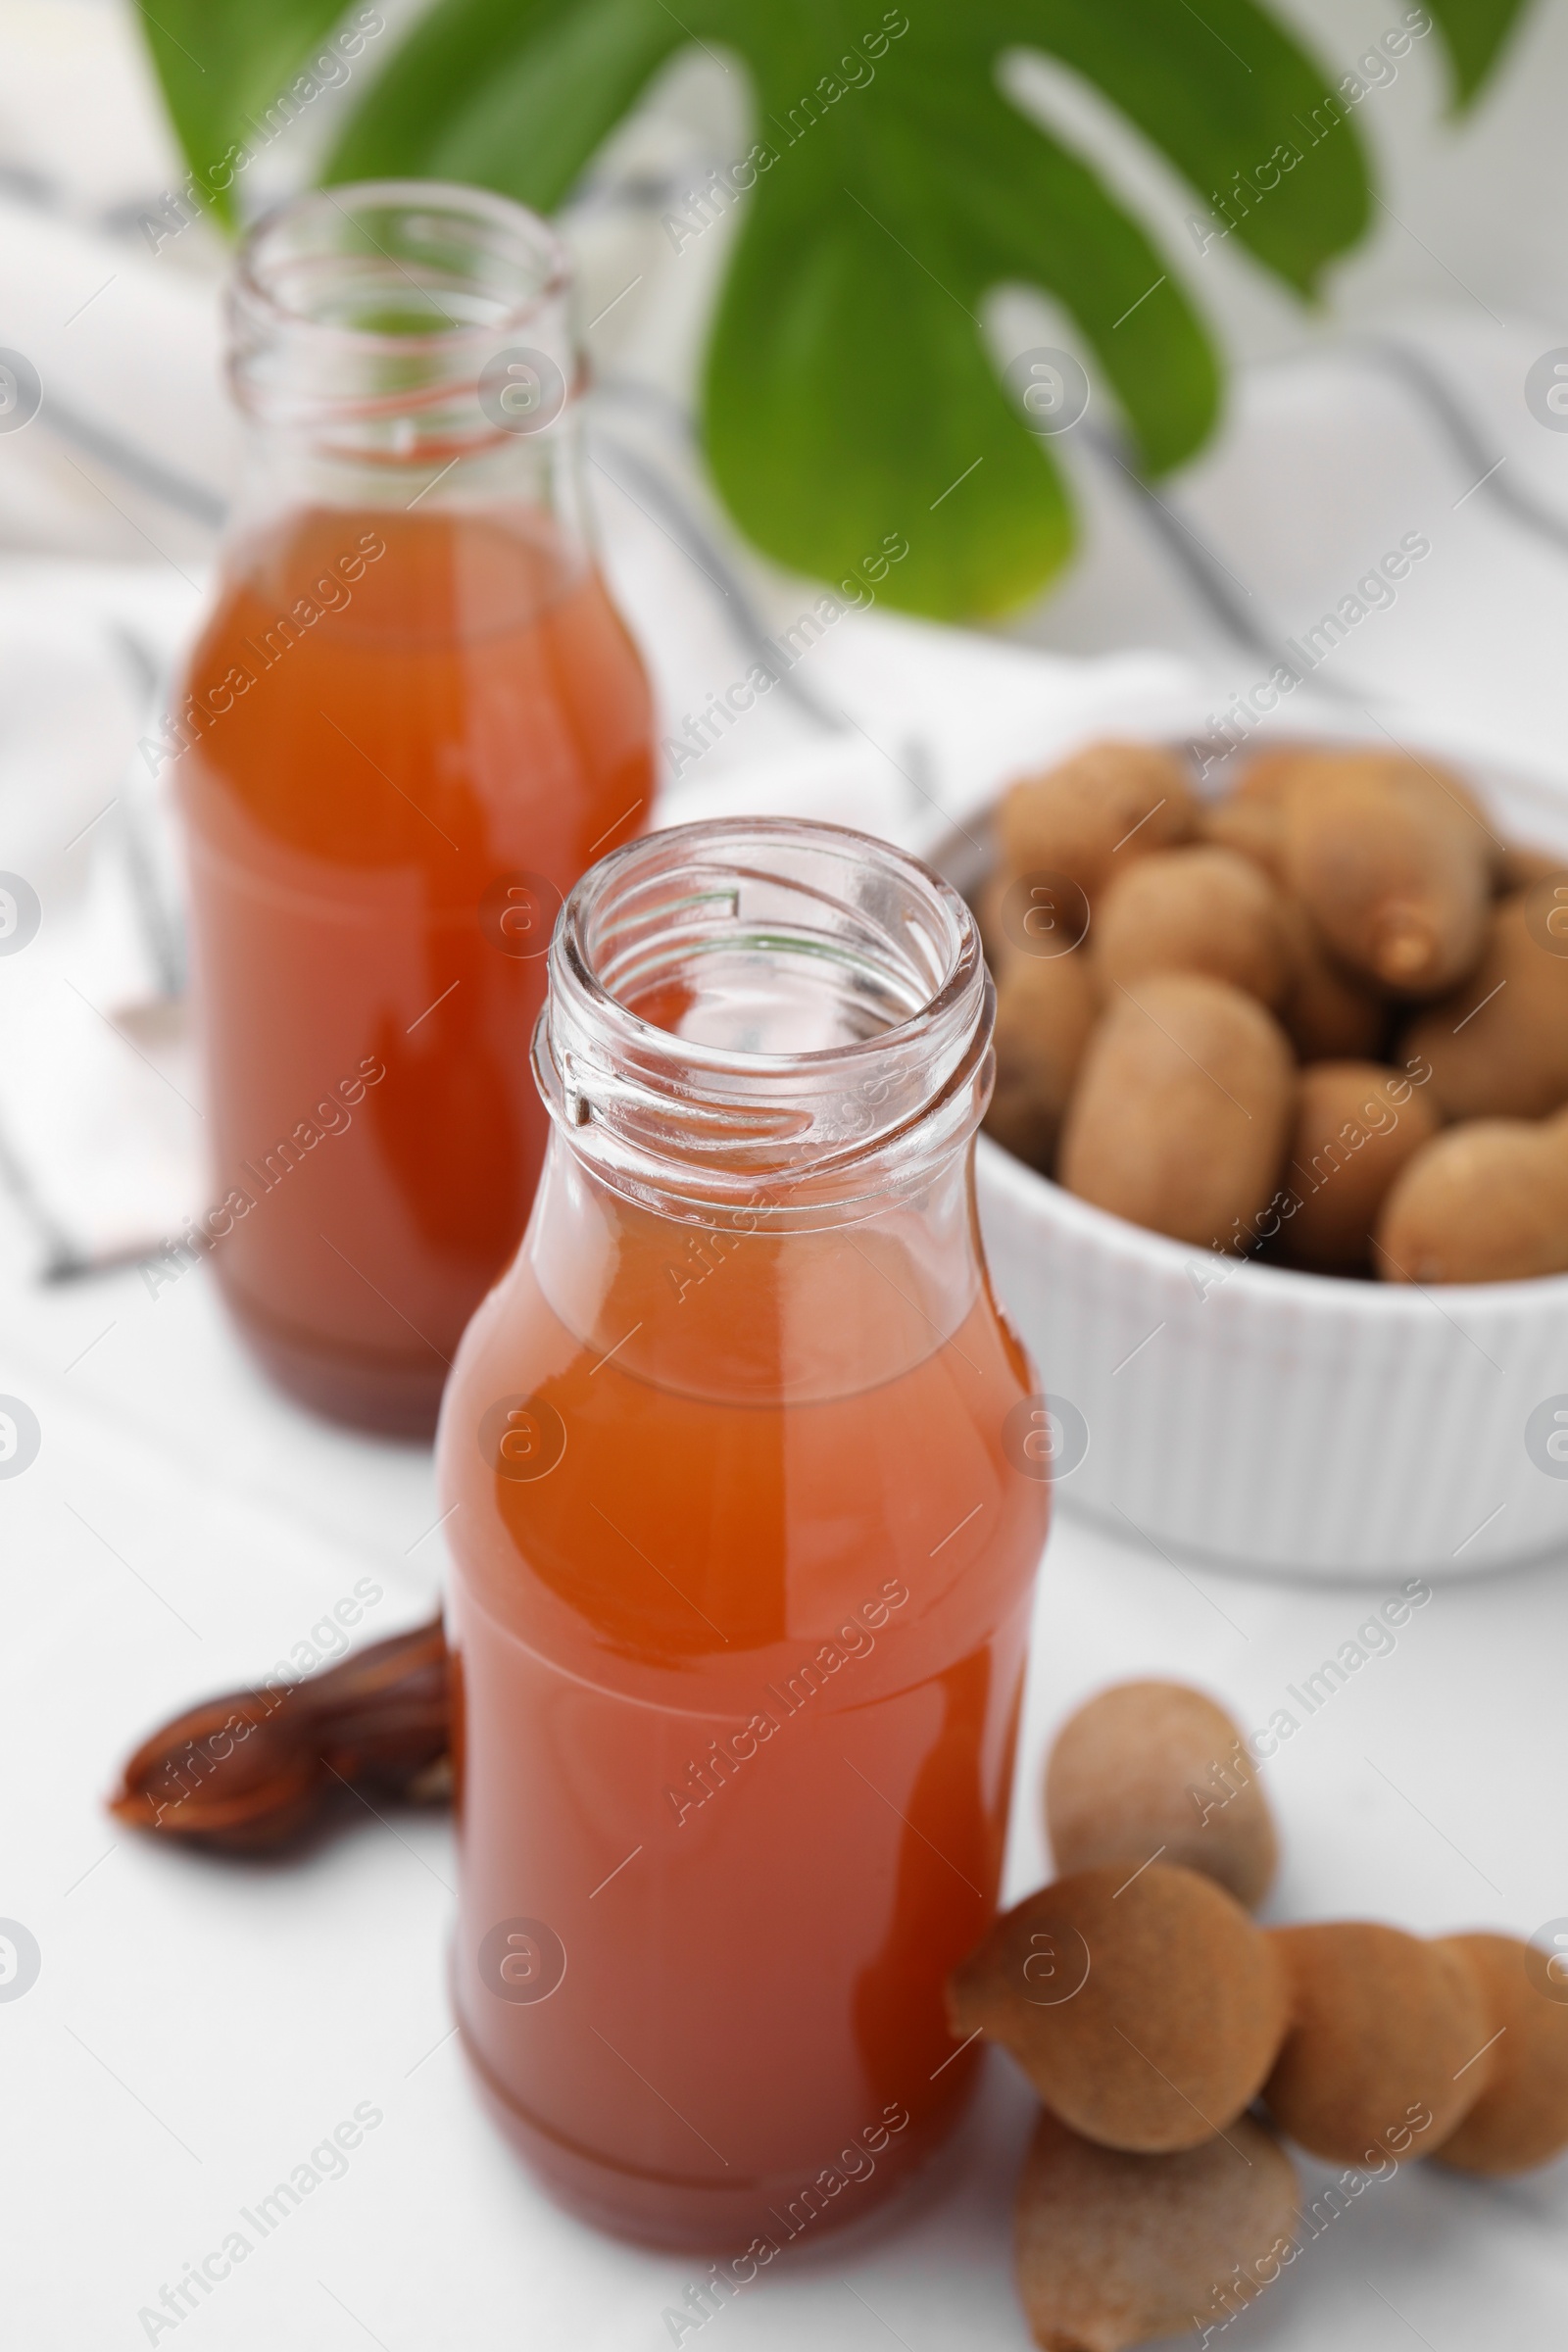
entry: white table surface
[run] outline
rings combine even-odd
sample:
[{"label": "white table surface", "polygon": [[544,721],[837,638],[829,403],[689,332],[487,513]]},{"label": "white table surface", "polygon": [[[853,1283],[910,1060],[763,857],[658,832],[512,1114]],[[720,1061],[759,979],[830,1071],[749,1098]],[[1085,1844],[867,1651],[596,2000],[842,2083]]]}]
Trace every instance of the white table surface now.
[{"label": "white table surface", "polygon": [[[465,2079],[442,1982],[454,1861],[445,1814],[362,1820],[303,1863],[246,1867],[170,1851],[115,1828],[101,1802],[121,1757],[168,1710],[267,1669],[367,1574],[385,1589],[362,1633],[387,1634],[429,1610],[443,1574],[429,1455],[317,1426],[271,1395],[239,1352],[202,1267],[151,1295],[137,1271],[48,1293],[29,1283],[21,1237],[0,1232],[0,1389],[30,1403],[43,1431],[37,1460],[0,1487],[0,1759],[7,1794],[0,1914],[23,1921],[42,1950],[37,1983],[0,2009],[0,2233],[8,2244],[7,2341],[23,2352],[104,2352],[156,2339],[240,2352],[347,2352],[370,2339],[389,2352],[650,2352],[672,2339],[662,2316],[704,2266],[616,2245],[558,2214],[496,2139]],[[1562,1661],[1568,1650],[1568,1580],[1560,1563],[1446,1585],[1267,1767],[1288,1857],[1268,1917],[1379,1915],[1422,1931],[1494,1923],[1525,1934],[1568,1909],[1562,1826],[1568,1804]],[[1483,2185],[1421,2167],[1369,2187],[1229,2336],[1274,2352],[1380,2352],[1419,2340],[1436,2352],[1506,2352],[1559,2340],[1568,2293],[1568,2162],[1509,2184]],[[1382,1588],[1298,1588],[1173,1568],[1062,1514],[1042,1571],[1010,1875],[1015,1894],[1047,1875],[1035,1802],[1045,1742],[1063,1712],[1102,1681],[1150,1671],[1201,1681],[1254,1725],[1363,1619]],[[786,2258],[702,2332],[730,2346],[971,2348],[1007,2352],[1029,2341],[1009,2284],[1009,2191],[1031,2102],[999,2057],[952,2163],[886,2225]],[[384,2116],[348,2161],[182,2321],[152,2338],[137,2316],[364,2101]]]}]

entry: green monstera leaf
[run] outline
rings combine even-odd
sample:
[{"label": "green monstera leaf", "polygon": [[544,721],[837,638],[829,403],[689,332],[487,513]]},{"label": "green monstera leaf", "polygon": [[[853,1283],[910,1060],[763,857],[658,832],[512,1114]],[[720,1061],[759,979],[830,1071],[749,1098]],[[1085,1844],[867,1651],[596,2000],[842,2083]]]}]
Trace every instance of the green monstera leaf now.
[{"label": "green monstera leaf", "polygon": [[277,134],[300,100],[285,97],[342,13],[342,0],[156,0],[156,11],[142,7],[142,23],[168,106],[196,188],[225,221],[233,218],[233,187],[241,157]]},{"label": "green monstera leaf", "polygon": [[1439,26],[1451,60],[1454,88],[1453,111],[1461,111],[1477,94],[1492,70],[1508,35],[1528,5],[1528,0],[1425,0],[1425,7]]},{"label": "green monstera leaf", "polygon": [[[703,430],[714,482],[739,526],[766,555],[801,571],[837,579],[895,539],[908,548],[881,586],[887,600],[945,618],[996,613],[1028,599],[1057,571],[1073,548],[1073,514],[1059,466],[994,366],[980,322],[988,296],[1004,285],[1041,289],[1073,318],[1088,355],[1092,398],[1120,416],[1140,463],[1157,474],[1200,448],[1218,413],[1220,363],[1180,270],[1082,156],[1011,103],[1000,73],[1009,55],[1041,52],[1109,100],[1264,268],[1305,297],[1366,228],[1367,168],[1337,79],[1254,0],[927,0],[908,11],[861,0],[436,0],[368,87],[327,166],[328,180],[397,174],[475,181],[551,210],[665,61],[694,40],[748,76],[756,143],[667,221],[677,248],[734,206],[742,213],[705,356]],[[314,41],[322,27],[314,0],[157,0],[164,26],[178,32],[184,63],[170,64],[170,29],[149,33],[188,153],[249,109],[293,34]],[[1479,86],[1523,0],[1433,0],[1432,15],[1449,47],[1460,103]],[[189,68],[206,58],[211,84],[203,91]]]}]

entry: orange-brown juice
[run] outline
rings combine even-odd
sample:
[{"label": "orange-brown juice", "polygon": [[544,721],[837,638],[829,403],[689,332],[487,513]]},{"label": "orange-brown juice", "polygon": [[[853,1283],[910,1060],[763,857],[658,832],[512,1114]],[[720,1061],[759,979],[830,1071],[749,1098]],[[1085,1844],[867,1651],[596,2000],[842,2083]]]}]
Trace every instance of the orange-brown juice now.
[{"label": "orange-brown juice", "polygon": [[650,698],[640,662],[594,567],[528,508],[297,511],[239,550],[192,662],[179,788],[188,831],[221,1288],[252,1345],[284,1386],[318,1408],[392,1431],[428,1430],[462,1327],[522,1233],[546,1128],[527,1063],[528,1037],[544,992],[544,948],[561,896],[595,856],[646,824],[652,777]]},{"label": "orange-brown juice", "polygon": [[[1028,1364],[980,1279],[954,1328],[932,1323],[898,1220],[790,1237],[676,1224],[607,1196],[596,1201],[595,1266],[572,1267],[575,1177],[558,1145],[523,1256],[474,1319],[443,1408],[443,1495],[456,1564],[449,1616],[464,1692],[457,1998],[466,2042],[505,2126],[564,2198],[596,2220],[658,2241],[741,2247],[854,2219],[935,2146],[972,2085],[976,2051],[956,2052],[943,2016],[943,1979],[990,1923],[999,1886],[1030,1593],[1045,1530],[1049,1490],[1008,1458],[1004,1426],[1033,1388]],[[962,1166],[941,1179],[950,1228],[964,1218]],[[593,1338],[567,1320],[581,1299],[595,1302]]]}]

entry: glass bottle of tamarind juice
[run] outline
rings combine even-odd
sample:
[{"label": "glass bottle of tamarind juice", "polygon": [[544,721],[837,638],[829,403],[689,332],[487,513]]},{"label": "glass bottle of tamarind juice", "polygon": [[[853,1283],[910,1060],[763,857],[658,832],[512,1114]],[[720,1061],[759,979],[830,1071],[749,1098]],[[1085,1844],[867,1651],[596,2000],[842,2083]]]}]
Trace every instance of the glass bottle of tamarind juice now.
[{"label": "glass bottle of tamarind juice", "polygon": [[313,193],[262,220],[241,248],[230,296],[231,378],[246,423],[244,472],[215,608],[192,656],[173,734],[190,862],[193,934],[216,1189],[208,1225],[219,1282],[250,1345],[284,1388],[315,1408],[387,1432],[427,1435],[462,1328],[519,1240],[542,1159],[546,1128],[524,1046],[544,994],[545,948],[564,895],[597,853],[646,822],[652,776],[651,704],[643,667],[596,568],[580,494],[569,266],[546,224],[503,197],[435,183],[386,181]]},{"label": "glass bottle of tamarind juice", "polygon": [[554,1131],[522,1250],[465,1334],[443,1406],[438,1459],[455,1565],[448,1610],[458,1688],[460,1894],[454,1990],[466,2047],[502,2127],[564,2202],[599,2224],[658,2243],[732,2249],[740,2280],[794,2236],[863,2215],[936,2147],[965,2103],[977,2053],[956,2048],[944,2021],[943,1979],[987,1928],[998,1891],[1030,1600],[1049,1506],[1031,1367],[991,1295],[974,1212],[972,1140],[992,1086],[993,988],[963,901],[911,858],[842,828],[777,819],[686,825],[615,850],[576,885],[557,925],[533,1062]]}]

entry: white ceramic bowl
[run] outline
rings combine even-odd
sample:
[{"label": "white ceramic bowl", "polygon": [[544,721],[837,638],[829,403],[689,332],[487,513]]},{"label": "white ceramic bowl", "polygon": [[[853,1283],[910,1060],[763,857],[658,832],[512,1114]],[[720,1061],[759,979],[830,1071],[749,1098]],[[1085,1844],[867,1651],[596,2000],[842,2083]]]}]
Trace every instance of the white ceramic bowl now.
[{"label": "white ceramic bowl", "polygon": [[[995,1284],[1039,1368],[1044,1391],[1072,1408],[1053,1415],[1064,1472],[1060,1500],[1173,1552],[1321,1576],[1464,1573],[1568,1547],[1568,1276],[1509,1284],[1418,1288],[1333,1278],[1220,1258],[1142,1229],[1075,1198],[982,1136],[978,1163],[979,1209]],[[1568,855],[1568,799],[1544,784],[1449,759],[1492,808],[1502,831]],[[983,870],[969,838],[952,837],[934,860],[962,888]]]}]

